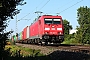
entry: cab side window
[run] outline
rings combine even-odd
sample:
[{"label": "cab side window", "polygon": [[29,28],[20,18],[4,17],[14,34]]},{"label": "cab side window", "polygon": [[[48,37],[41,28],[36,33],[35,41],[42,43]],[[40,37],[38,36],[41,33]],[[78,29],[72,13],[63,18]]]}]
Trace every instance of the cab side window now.
[{"label": "cab side window", "polygon": [[39,24],[41,24],[41,20],[39,20]]}]

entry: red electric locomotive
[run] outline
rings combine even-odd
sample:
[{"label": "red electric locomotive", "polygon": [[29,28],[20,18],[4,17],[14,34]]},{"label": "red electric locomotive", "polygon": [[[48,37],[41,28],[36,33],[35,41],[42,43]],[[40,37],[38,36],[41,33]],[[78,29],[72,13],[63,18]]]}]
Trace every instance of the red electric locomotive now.
[{"label": "red electric locomotive", "polygon": [[23,38],[19,38],[19,40],[18,41],[26,43],[39,43],[37,44],[41,43],[41,45],[44,41],[45,44],[48,44],[48,42],[51,43],[59,43],[63,42],[64,38],[64,28],[62,20],[62,17],[60,16],[45,15],[42,16],[39,16],[38,19],[36,19],[34,23],[29,26],[25,27],[22,32],[22,33],[23,34],[18,36]]},{"label": "red electric locomotive", "polygon": [[34,41],[38,43],[40,42],[42,42],[40,43],[45,42],[46,45],[48,42],[53,43],[59,43],[63,42],[64,38],[64,30],[63,26],[62,17],[60,16],[44,15],[43,16],[39,16],[39,17],[30,27],[30,39],[34,39]]}]

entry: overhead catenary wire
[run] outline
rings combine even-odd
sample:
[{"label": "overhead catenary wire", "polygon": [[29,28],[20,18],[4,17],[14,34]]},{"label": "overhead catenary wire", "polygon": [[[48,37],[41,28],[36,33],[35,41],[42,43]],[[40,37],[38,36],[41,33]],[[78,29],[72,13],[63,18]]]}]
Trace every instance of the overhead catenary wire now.
[{"label": "overhead catenary wire", "polygon": [[74,1],[76,0],[72,0],[68,2],[60,7],[54,10],[59,10],[61,8]]},{"label": "overhead catenary wire", "polygon": [[[70,0],[69,2],[65,3],[65,4],[58,8],[53,10],[53,11],[57,10],[57,11],[61,8],[65,6],[73,1],[76,1],[74,0]],[[60,14],[58,12],[55,13]],[[51,13],[50,11],[49,13]]]},{"label": "overhead catenary wire", "polygon": [[46,6],[50,0],[49,0],[38,10],[40,10]]},{"label": "overhead catenary wire", "polygon": [[[19,21],[31,14],[32,13],[29,13],[27,14],[21,18],[20,17]],[[39,5],[34,9],[30,12],[32,12],[44,1],[41,1]],[[30,20],[30,19],[29,18],[29,20]]]},{"label": "overhead catenary wire", "polygon": [[72,2],[76,0],[72,0],[68,2],[57,9],[57,10],[61,8],[62,7],[63,7]]},{"label": "overhead catenary wire", "polygon": [[[51,0],[49,0],[38,10],[40,10],[46,6],[44,5],[48,5],[46,4]],[[30,14],[32,13],[29,13],[20,19],[19,20],[19,21],[26,17]],[[43,1],[33,10],[31,11],[33,12]],[[34,15],[31,17],[32,18]]]},{"label": "overhead catenary wire", "polygon": [[[49,0],[38,10],[40,10],[46,6],[50,1],[51,0]],[[31,17],[32,18],[35,14]]]},{"label": "overhead catenary wire", "polygon": [[[38,10],[40,10],[46,6],[50,1],[51,0],[49,0]],[[34,16],[34,15],[33,14],[33,16]]]},{"label": "overhead catenary wire", "polygon": [[77,2],[69,7],[65,9],[58,13],[61,13],[65,11],[74,6],[83,1],[84,0],[81,0]]}]

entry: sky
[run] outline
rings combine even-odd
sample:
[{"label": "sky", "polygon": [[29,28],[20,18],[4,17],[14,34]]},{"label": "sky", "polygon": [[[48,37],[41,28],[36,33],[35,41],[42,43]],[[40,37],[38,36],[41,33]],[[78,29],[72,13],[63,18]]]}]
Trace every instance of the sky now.
[{"label": "sky", "polygon": [[[65,19],[69,21],[70,22],[70,26],[71,24],[74,30],[76,27],[77,25],[78,27],[77,16],[77,10],[81,5],[81,7],[84,6],[88,6],[90,9],[90,2],[89,4],[90,0],[26,0],[23,2],[26,2],[26,4],[22,6],[17,6],[18,9],[22,9],[21,10],[19,14],[17,14],[17,19],[15,15],[14,18],[15,19],[8,19],[11,21],[7,23],[9,24],[8,27],[7,26],[6,31],[10,31],[11,29],[15,32],[13,34],[17,33],[16,32],[16,19],[17,21],[17,31],[18,33],[22,31],[26,26],[31,26],[29,25],[34,22],[32,21],[39,15],[34,13],[37,11],[39,11],[43,12],[42,15],[47,14],[53,15],[57,15],[58,12],[59,14],[58,15],[62,16],[62,19]],[[18,21],[19,20],[21,21]]]}]

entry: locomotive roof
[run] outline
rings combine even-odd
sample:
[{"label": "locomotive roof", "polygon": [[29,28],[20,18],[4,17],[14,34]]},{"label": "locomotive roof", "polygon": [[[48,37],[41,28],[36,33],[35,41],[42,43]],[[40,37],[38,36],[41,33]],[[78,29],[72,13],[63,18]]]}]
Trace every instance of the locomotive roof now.
[{"label": "locomotive roof", "polygon": [[44,16],[60,16],[58,15],[41,15]]},{"label": "locomotive roof", "polygon": [[[35,19],[33,22],[32,24],[31,22],[31,25],[36,22],[39,18],[46,16],[59,16],[57,15],[41,15],[43,16],[39,16],[36,18]],[[60,17],[61,17],[61,16],[60,15]]]}]

